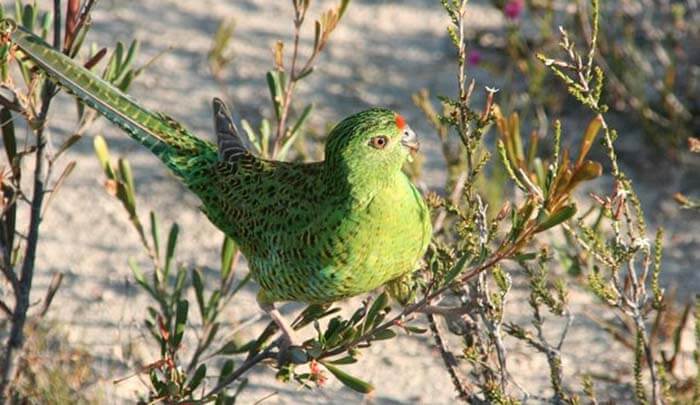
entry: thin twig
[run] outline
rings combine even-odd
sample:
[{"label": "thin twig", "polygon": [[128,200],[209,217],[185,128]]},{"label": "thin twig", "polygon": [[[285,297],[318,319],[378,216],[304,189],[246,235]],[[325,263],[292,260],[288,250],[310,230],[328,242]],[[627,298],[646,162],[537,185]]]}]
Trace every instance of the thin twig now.
[{"label": "thin twig", "polygon": [[442,336],[433,314],[427,314],[428,323],[444,364],[449,374],[454,387],[458,393],[461,401],[467,402],[473,396],[473,392],[459,376],[457,369],[457,362]]},{"label": "thin twig", "polygon": [[[29,231],[27,237],[24,259],[19,280],[19,288],[16,292],[16,302],[12,319],[12,325],[2,361],[0,380],[0,402],[10,394],[11,385],[7,385],[14,379],[17,372],[19,350],[22,346],[24,337],[23,332],[30,303],[29,301],[34,272],[37,247],[39,239],[39,227],[41,220],[41,210],[45,193],[45,184],[43,179],[45,138],[44,133],[46,126],[42,125],[36,132],[36,143],[33,194],[30,211]],[[45,81],[42,97],[42,108],[39,116],[40,122],[44,122],[48,113],[50,102],[54,94],[54,84]]]},{"label": "thin twig", "polygon": [[[200,403],[206,403],[215,395],[221,392],[229,385],[235,381],[257,364],[265,360],[277,357],[277,353],[272,350],[273,348],[277,347],[277,344],[273,344],[264,350],[248,359],[225,379],[219,383],[203,397]],[[183,401],[182,404],[191,404],[197,402],[187,401]]]}]

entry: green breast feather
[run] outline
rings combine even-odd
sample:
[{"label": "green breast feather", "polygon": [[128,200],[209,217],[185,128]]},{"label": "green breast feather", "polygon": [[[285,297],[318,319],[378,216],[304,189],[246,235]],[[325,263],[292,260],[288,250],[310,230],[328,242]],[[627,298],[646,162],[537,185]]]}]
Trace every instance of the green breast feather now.
[{"label": "green breast feather", "polygon": [[268,301],[292,300],[313,303],[330,302],[370,291],[390,281],[414,271],[432,236],[429,212],[418,190],[401,171],[403,164],[418,147],[416,136],[399,115],[387,109],[375,108],[358,113],[343,120],[329,134],[323,163],[290,163],[264,160],[251,155],[244,147],[229,117],[215,101],[217,145],[201,140],[164,115],[152,113],[62,54],[56,52],[30,33],[18,29],[11,37],[18,47],[51,77],[157,155],[178,178],[201,199],[204,211],[210,220],[240,246],[261,289],[261,295]]}]

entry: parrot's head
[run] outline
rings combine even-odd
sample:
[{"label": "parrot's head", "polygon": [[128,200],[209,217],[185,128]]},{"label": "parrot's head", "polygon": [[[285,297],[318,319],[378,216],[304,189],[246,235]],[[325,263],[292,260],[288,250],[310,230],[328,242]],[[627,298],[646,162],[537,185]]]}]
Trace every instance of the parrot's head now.
[{"label": "parrot's head", "polygon": [[388,109],[382,108],[373,108],[356,114],[342,120],[330,133],[325,149],[326,162],[331,163],[333,167],[340,168],[352,175],[371,176],[386,176],[400,172],[402,166],[416,154],[419,148],[419,144],[416,134],[407,124],[402,116]]}]

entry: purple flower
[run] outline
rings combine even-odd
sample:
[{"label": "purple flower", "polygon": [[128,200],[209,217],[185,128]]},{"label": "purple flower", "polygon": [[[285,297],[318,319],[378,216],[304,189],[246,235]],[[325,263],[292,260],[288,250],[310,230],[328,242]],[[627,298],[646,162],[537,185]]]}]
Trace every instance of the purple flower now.
[{"label": "purple flower", "polygon": [[519,18],[524,8],[524,4],[523,0],[509,0],[504,6],[503,12],[509,20],[513,20]]},{"label": "purple flower", "polygon": [[468,63],[470,66],[474,66],[478,65],[481,60],[482,56],[480,52],[477,50],[470,50],[467,57]]}]

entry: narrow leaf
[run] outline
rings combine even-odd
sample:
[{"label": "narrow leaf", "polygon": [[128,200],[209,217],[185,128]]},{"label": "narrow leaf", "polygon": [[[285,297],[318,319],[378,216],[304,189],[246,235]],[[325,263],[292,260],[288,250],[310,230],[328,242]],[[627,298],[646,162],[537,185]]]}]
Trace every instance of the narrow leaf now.
[{"label": "narrow leaf", "polygon": [[198,305],[202,319],[206,319],[206,308],[204,302],[204,288],[200,272],[196,269],[192,269],[192,281]]},{"label": "narrow leaf", "polygon": [[17,150],[16,141],[13,118],[10,110],[6,108],[2,108],[0,111],[0,124],[2,131],[3,143],[10,165],[14,166],[14,160],[17,154]]},{"label": "narrow leaf", "polygon": [[375,299],[367,313],[366,317],[365,326],[367,328],[371,326],[379,313],[382,310],[387,306],[389,302],[389,298],[386,292],[384,292]]},{"label": "narrow leaf", "polygon": [[330,364],[331,363],[322,362],[323,365],[341,382],[348,387],[358,392],[365,394],[371,393],[375,389],[372,385],[360,379],[349,374]]},{"label": "narrow leaf", "polygon": [[384,340],[391,339],[397,336],[397,334],[393,331],[389,329],[382,329],[384,330],[379,330],[379,331],[372,335],[372,339],[375,340]]},{"label": "narrow leaf", "polygon": [[114,179],[114,173],[111,167],[110,160],[109,150],[105,140],[101,135],[96,135],[93,143],[94,149],[96,153],[98,159],[106,175],[110,179]]},{"label": "narrow leaf", "polygon": [[589,122],[589,124],[584,134],[578,158],[576,162],[576,167],[583,163],[592,146],[594,141],[597,136],[602,125],[602,118],[598,116]]},{"label": "narrow leaf", "polygon": [[221,369],[220,374],[218,381],[220,383],[229,375],[232,373],[235,367],[235,361],[231,359],[227,359]]},{"label": "narrow leaf", "polygon": [[164,269],[166,277],[169,272],[174,255],[177,242],[177,239],[179,231],[179,227],[177,223],[174,223],[171,227],[168,237],[168,240],[166,249],[165,264]]},{"label": "narrow leaf", "polygon": [[194,374],[189,383],[188,384],[188,390],[191,392],[195,390],[200,384],[206,375],[206,366],[205,364],[201,364],[197,369]]},{"label": "narrow leaf", "polygon": [[75,167],[77,162],[71,160],[66,166],[54,184],[51,192],[48,197],[43,209],[44,213],[48,208],[62,186]]},{"label": "narrow leaf", "polygon": [[151,211],[149,214],[152,242],[153,240],[153,248],[156,258],[160,258],[160,236],[159,223],[155,212]]},{"label": "narrow leaf", "polygon": [[179,300],[177,306],[176,313],[175,328],[174,333],[170,336],[172,336],[171,344],[175,347],[179,346],[182,340],[184,333],[187,320],[188,306],[188,300]]},{"label": "narrow leaf", "polygon": [[223,281],[227,280],[230,273],[232,269],[233,259],[235,254],[237,250],[235,243],[232,239],[225,235],[221,251],[221,280]]},{"label": "narrow leaf", "polygon": [[445,276],[443,280],[444,280],[443,285],[447,285],[453,281],[464,269],[470,256],[467,254],[463,254],[455,264]]},{"label": "narrow leaf", "polygon": [[546,230],[562,223],[574,216],[577,210],[574,204],[564,207],[559,210],[545,219],[538,225],[537,230],[539,232]]},{"label": "narrow leaf", "polygon": [[283,100],[282,89],[280,83],[280,79],[278,71],[267,71],[266,78],[271,98],[274,108],[277,120],[279,120],[281,116],[281,108]]}]

